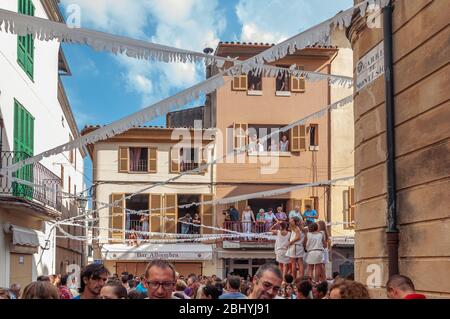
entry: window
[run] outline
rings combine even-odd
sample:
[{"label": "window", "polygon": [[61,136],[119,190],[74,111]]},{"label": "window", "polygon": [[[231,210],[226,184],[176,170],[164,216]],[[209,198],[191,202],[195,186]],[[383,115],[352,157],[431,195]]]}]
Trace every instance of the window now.
[{"label": "window", "polygon": [[253,71],[250,71],[248,75],[248,90],[251,91],[262,91],[262,76],[261,74],[257,76],[255,75]]},{"label": "window", "polygon": [[237,91],[247,91],[247,75],[240,75],[242,76],[234,77],[232,85],[232,90]]},{"label": "window", "polygon": [[[258,152],[289,152],[289,134],[283,133],[275,134],[266,140],[260,143],[260,139],[270,134],[279,130],[284,125],[259,125],[251,124],[248,129],[249,141],[249,153]],[[283,135],[285,137],[283,140]]]},{"label": "window", "polygon": [[[24,36],[18,36],[18,42],[17,57],[18,63],[29,77],[33,80],[34,72],[34,40],[31,34]],[[25,15],[34,16],[35,8],[31,0],[18,0],[18,12]]]},{"label": "window", "polygon": [[[292,76],[291,79],[291,92],[298,93],[304,93],[306,89],[306,82],[304,77],[296,77]],[[299,65],[298,70],[303,70],[305,69],[304,66],[300,66]]]},{"label": "window", "polygon": [[[171,157],[170,172],[173,173],[188,172],[195,169],[199,168],[200,164],[204,165],[207,161],[207,159],[203,157],[203,149],[199,148],[183,148],[179,149],[177,148],[171,148]],[[207,171],[207,169],[202,169],[200,173],[203,173]]]},{"label": "window", "polygon": [[119,165],[119,172],[124,173],[157,173],[157,148],[131,147],[119,147],[119,152],[118,150],[119,157],[118,161]]},{"label": "window", "polygon": [[71,194],[71,178],[69,175],[68,180],[68,193]]},{"label": "window", "polygon": [[349,224],[344,224],[344,229],[354,229],[355,223],[354,225],[355,215],[355,200],[354,187],[349,187],[348,192],[348,206],[346,219],[345,221]]},{"label": "window", "polygon": [[129,171],[132,172],[148,172],[148,149],[146,148],[136,147],[133,147],[129,148]]},{"label": "window", "polygon": [[311,124],[309,128],[310,140],[310,150],[318,150],[319,142],[319,128],[318,124]]},{"label": "window", "polygon": [[[280,72],[276,79],[276,91],[279,92],[289,92],[290,90],[290,78],[288,74],[284,72]],[[279,65],[278,67],[287,67],[285,66]]]}]

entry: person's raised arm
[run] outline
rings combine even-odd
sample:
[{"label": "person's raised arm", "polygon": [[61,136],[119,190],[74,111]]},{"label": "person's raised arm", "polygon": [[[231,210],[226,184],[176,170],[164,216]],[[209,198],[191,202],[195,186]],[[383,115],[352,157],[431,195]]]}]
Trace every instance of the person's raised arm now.
[{"label": "person's raised arm", "polygon": [[281,223],[277,221],[269,230],[269,233],[270,231],[273,235],[277,235],[278,234],[278,230],[273,228],[277,227],[276,226],[280,224]]}]

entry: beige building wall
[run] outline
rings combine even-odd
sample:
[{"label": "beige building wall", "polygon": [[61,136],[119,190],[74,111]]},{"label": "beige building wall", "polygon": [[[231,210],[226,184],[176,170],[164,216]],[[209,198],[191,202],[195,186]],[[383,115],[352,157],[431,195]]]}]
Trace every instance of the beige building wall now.
[{"label": "beige building wall", "polygon": [[[331,168],[330,172],[331,180],[350,176],[354,176],[354,130],[353,103],[350,103],[345,106],[334,110],[330,114],[331,120],[331,146],[330,148]],[[339,182],[331,187],[331,222],[337,223],[348,222],[348,206],[349,208],[348,197],[349,188],[355,184],[353,180]],[[353,77],[353,71],[351,66],[353,65],[353,52],[347,39],[344,30],[340,30],[333,33],[333,39],[341,48],[331,65],[331,74]],[[353,94],[353,88],[345,88],[341,86],[331,85],[330,89],[331,93],[331,102],[333,103]],[[331,236],[354,236],[354,231],[345,225],[332,225],[331,230]]]},{"label": "beige building wall", "polygon": [[[398,225],[400,233],[399,260],[400,273],[412,278],[417,290],[432,297],[450,297],[450,206],[447,192],[450,188],[450,110],[449,105],[450,90],[449,65],[450,49],[449,40],[450,36],[448,3],[444,1],[423,0],[417,1],[396,0],[394,4],[393,19],[395,114]],[[356,180],[355,184],[356,198],[356,280],[365,283],[373,272],[373,265],[382,270],[381,288],[373,291],[375,295],[385,296],[385,284],[388,278],[386,234],[387,217],[386,164],[386,127],[384,75],[358,93],[355,99],[355,166]],[[369,29],[354,21],[349,33],[356,62],[372,48],[383,40],[383,29]]]},{"label": "beige building wall", "polygon": [[[169,173],[170,149],[175,144],[165,143],[139,143],[133,142],[127,143],[104,142],[95,144],[94,149],[94,180],[100,184],[96,188],[96,199],[98,208],[104,205],[100,203],[110,203],[111,199],[111,194],[133,194],[149,186],[153,183],[163,182],[178,175]],[[120,146],[125,147],[158,147],[157,164],[157,173],[153,174],[147,173],[120,173],[118,170],[118,151]],[[184,176],[174,182],[162,186],[158,186],[142,193],[146,194],[213,194],[211,168],[204,174],[193,174]],[[110,207],[99,210],[100,220],[99,228],[109,228],[109,223]],[[104,238],[108,238],[108,230],[104,229],[100,229],[100,237]],[[101,240],[100,243],[106,243],[108,240]]]}]

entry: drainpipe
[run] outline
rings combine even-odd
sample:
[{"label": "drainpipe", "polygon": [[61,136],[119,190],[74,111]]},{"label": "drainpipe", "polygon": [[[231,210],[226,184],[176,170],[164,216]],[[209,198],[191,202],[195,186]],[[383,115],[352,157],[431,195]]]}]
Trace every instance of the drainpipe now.
[{"label": "drainpipe", "polygon": [[391,0],[388,5],[384,8],[384,52],[385,74],[385,98],[387,122],[386,126],[387,136],[387,185],[388,199],[387,232],[388,264],[390,277],[399,273],[398,253],[399,243],[399,231],[397,227],[396,179],[395,156],[395,123],[394,118],[395,112],[394,89],[393,50],[393,39],[392,16],[393,6]]}]

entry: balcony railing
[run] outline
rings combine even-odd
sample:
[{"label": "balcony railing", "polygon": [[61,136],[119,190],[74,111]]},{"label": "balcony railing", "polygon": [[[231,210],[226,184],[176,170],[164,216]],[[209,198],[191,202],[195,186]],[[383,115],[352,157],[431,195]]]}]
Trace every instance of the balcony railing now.
[{"label": "balcony railing", "polygon": [[[62,199],[61,192],[62,186],[62,182],[60,178],[40,163],[35,163],[33,164],[27,165],[12,174],[14,178],[20,179],[44,187],[31,186],[12,181],[6,176],[0,176],[0,194],[23,198],[29,200],[38,202],[44,205],[49,206],[61,212]],[[29,155],[24,152],[17,152],[5,151],[0,153],[0,163],[1,167],[6,167],[30,157]]]},{"label": "balcony railing", "polygon": [[[225,229],[242,233],[264,233],[268,232],[272,225],[271,223],[267,223],[236,221],[226,221],[223,228]],[[266,238],[262,238],[252,237],[243,237],[239,238],[239,241],[252,242],[270,242],[271,240]],[[226,231],[222,233],[227,233]]]},{"label": "balcony railing", "polygon": [[194,162],[181,162],[180,167],[181,172],[185,172],[193,170],[198,168],[199,166],[199,164]]},{"label": "balcony railing", "polygon": [[148,172],[148,161],[146,160],[139,160],[135,162],[136,163],[130,162],[130,172]]}]

